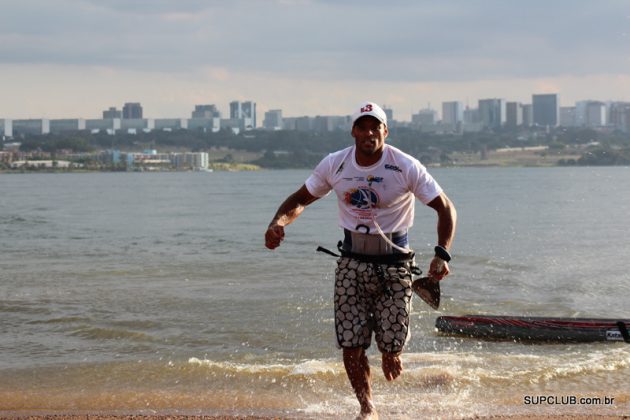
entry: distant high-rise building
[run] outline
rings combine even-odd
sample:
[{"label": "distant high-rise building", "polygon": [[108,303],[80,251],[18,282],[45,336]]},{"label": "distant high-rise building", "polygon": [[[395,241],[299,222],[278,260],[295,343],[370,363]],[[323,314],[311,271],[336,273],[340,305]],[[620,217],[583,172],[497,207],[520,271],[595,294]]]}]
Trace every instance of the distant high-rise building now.
[{"label": "distant high-rise building", "polygon": [[307,116],[303,116],[301,117],[283,117],[283,128],[286,130],[309,131],[313,129],[314,123],[314,118]]},{"label": "distant high-rise building", "polygon": [[505,123],[506,115],[506,102],[502,99],[494,98],[492,99],[484,99],[478,101],[478,105],[480,120],[483,126],[490,129],[500,128]]},{"label": "distant high-rise building", "polygon": [[447,102],[442,102],[442,123],[452,125],[454,126],[463,121],[463,106],[462,102],[456,101],[451,101]]},{"label": "distant high-rise building", "polygon": [[606,125],[606,104],[602,102],[598,101],[587,101],[585,111],[585,125],[588,127],[601,127]]},{"label": "distant high-rise building", "polygon": [[621,131],[626,132],[630,132],[630,102],[614,102],[610,104],[609,117],[609,121],[612,126]]},{"label": "distant high-rise building", "polygon": [[573,127],[577,126],[576,111],[576,106],[572,107],[560,107],[559,112],[559,125],[563,127]]},{"label": "distant high-rise building", "polygon": [[523,125],[523,107],[521,103],[515,102],[506,102],[506,119],[505,123],[506,127],[514,129]]},{"label": "distant high-rise building", "polygon": [[241,104],[242,118],[250,120],[251,124],[251,128],[256,128],[257,124],[256,117],[256,103],[251,101],[246,101]]},{"label": "distant high-rise building", "polygon": [[412,125],[418,126],[435,124],[437,119],[437,112],[432,109],[423,109],[418,111],[418,113],[412,115]]},{"label": "distant high-rise building", "polygon": [[239,102],[241,101],[231,101],[230,104],[230,119],[235,121],[239,120],[243,120],[241,125],[246,129],[252,129],[256,127],[256,103],[251,101]]},{"label": "distant high-rise building", "polygon": [[533,125],[533,108],[532,104],[524,104],[522,105],[523,115],[523,124],[525,127],[529,127]]},{"label": "distant high-rise building", "polygon": [[532,94],[533,120],[533,125],[546,126],[554,127],[558,125],[559,119],[559,105],[558,94]]},{"label": "distant high-rise building", "polygon": [[8,119],[7,119],[0,119],[0,137],[13,137],[12,120]]},{"label": "distant high-rise building", "polygon": [[464,124],[475,124],[480,122],[479,111],[479,109],[466,107],[463,112],[463,120]]},{"label": "distant high-rise building", "polygon": [[122,114],[122,119],[143,119],[143,111],[142,107],[140,103],[125,103],[123,107]]},{"label": "distant high-rise building", "polygon": [[236,120],[237,119],[241,119],[242,117],[242,113],[241,102],[239,101],[233,101],[229,103],[230,109],[230,119]]},{"label": "distant high-rise building", "polygon": [[195,105],[195,108],[191,115],[191,118],[196,119],[203,119],[220,118],[220,113],[215,105],[211,104],[206,105]]},{"label": "distant high-rise building", "polygon": [[393,114],[393,110],[389,107],[385,105],[382,108],[386,115],[388,124],[389,126],[394,121]]},{"label": "distant high-rise building", "polygon": [[122,112],[114,107],[110,107],[108,110],[104,110],[102,113],[102,118],[105,119],[114,119],[118,118],[118,119],[122,118]]},{"label": "distant high-rise building", "polygon": [[278,109],[273,110],[266,111],[263,122],[263,128],[271,130],[278,130],[283,128],[282,110]]}]

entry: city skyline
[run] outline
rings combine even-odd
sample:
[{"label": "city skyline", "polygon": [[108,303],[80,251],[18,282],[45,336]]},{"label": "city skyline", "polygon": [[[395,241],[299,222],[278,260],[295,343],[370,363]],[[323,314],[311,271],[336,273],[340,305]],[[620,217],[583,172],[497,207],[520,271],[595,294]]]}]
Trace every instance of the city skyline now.
[{"label": "city skyline", "polygon": [[[256,123],[256,119],[269,112],[280,112],[284,118],[319,117],[350,117],[351,111],[340,114],[318,115],[285,115],[285,109],[277,108],[261,111],[256,110],[258,104],[256,100],[249,99],[245,101],[230,100],[226,106],[222,107],[218,104],[192,104],[186,115],[172,115],[161,117],[145,114],[143,102],[127,102],[123,104],[104,107],[97,115],[85,117],[69,116],[62,118],[26,118],[22,117],[10,118],[0,115],[0,120],[39,120],[43,119],[52,120],[77,119],[153,119],[210,119],[214,118],[225,119],[253,119],[253,127],[262,127]],[[570,104],[561,102],[562,95],[554,91],[554,93],[531,93],[528,101],[523,102],[501,97],[489,97],[479,98],[472,102],[467,102],[457,99],[441,102],[437,104],[418,105],[408,119],[396,118],[396,110],[387,104],[380,104],[388,114],[388,119],[404,123],[412,122],[418,114],[431,114],[434,121],[445,121],[450,123],[459,120],[464,121],[465,111],[479,111],[485,103],[499,101],[505,104],[513,103],[524,106],[533,106],[537,97],[554,97],[554,106],[559,110],[565,108],[575,108],[587,103],[600,103],[606,108],[612,104],[621,104],[630,105],[630,101],[625,101],[617,99],[602,100],[590,98],[582,98]],[[133,109],[136,114],[126,113],[125,109]],[[455,105],[459,110],[453,111],[447,108]],[[556,119],[551,125],[556,125],[560,121]],[[247,107],[247,111],[241,111],[241,107]],[[449,114],[453,112],[458,113],[456,117]]]},{"label": "city skyline", "polygon": [[439,112],[441,102],[457,101],[474,106],[480,98],[498,98],[529,104],[532,94],[560,93],[560,106],[569,106],[580,100],[630,101],[630,3],[614,0],[545,2],[536,0],[522,4],[492,0],[481,3],[469,2],[400,1],[390,4],[373,1],[288,0],[212,2],[194,0],[112,1],[84,0],[25,0],[4,2],[0,22],[0,93],[0,118],[94,118],[110,105],[133,101],[142,102],[146,114],[156,118],[187,116],[193,104],[219,104],[224,115],[228,102],[255,100],[261,117],[267,110],[284,109],[287,117],[306,115],[346,115],[365,98],[393,108],[397,119],[405,121],[428,104]]},{"label": "city skyline", "polygon": [[[138,102],[127,102],[120,111],[114,106],[102,111],[102,119],[90,119],[75,118],[63,119],[13,119],[0,118],[0,134],[11,139],[14,135],[60,133],[86,130],[95,133],[104,130],[111,134],[119,130],[135,133],[141,131],[190,129],[217,132],[223,129],[231,129],[235,133],[255,129],[313,131],[349,130],[350,115],[283,117],[281,109],[266,111],[261,125],[257,125],[257,104],[253,101],[231,101],[229,115],[222,115],[216,104],[196,104],[189,118],[174,117],[168,118],[155,118],[144,116],[142,104]],[[394,109],[384,107],[390,127],[407,127],[444,134],[460,134],[488,129],[495,130],[504,127],[511,129],[534,127],[583,127],[619,130],[623,132],[630,132],[630,102],[612,101],[607,103],[593,100],[584,100],[567,107],[560,106],[559,94],[532,94],[531,103],[514,102],[499,98],[479,99],[477,108],[464,107],[461,101],[442,102],[442,115],[438,118],[437,110],[424,108],[412,115],[411,122],[394,119]]]}]

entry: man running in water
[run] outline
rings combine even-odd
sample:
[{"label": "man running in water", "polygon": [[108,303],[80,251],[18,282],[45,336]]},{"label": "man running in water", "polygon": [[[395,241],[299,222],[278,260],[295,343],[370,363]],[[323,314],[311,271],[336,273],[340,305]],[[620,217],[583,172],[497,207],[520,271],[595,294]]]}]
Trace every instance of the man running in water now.
[{"label": "man running in water", "polygon": [[343,361],[350,382],[361,406],[360,419],[377,419],[378,415],[373,404],[370,368],[366,352],[370,345],[373,334],[382,358],[382,370],[386,379],[392,381],[402,374],[401,352],[410,338],[409,317],[411,309],[413,252],[408,245],[408,229],[413,225],[415,198],[437,211],[437,242],[428,275],[439,281],[449,274],[450,248],[456,229],[456,209],[442,189],[419,161],[396,148],[385,143],[388,133],[386,114],[376,103],[366,101],[352,115],[352,135],[355,145],[328,155],[320,162],[303,185],[280,205],[265,234],[265,246],[270,249],[278,248],[285,235],[284,228],[295,220],[309,204],[333,191],[337,194],[340,226],[344,231],[344,239],[340,248],[341,255],[335,274],[335,324],[338,346],[343,349]]}]

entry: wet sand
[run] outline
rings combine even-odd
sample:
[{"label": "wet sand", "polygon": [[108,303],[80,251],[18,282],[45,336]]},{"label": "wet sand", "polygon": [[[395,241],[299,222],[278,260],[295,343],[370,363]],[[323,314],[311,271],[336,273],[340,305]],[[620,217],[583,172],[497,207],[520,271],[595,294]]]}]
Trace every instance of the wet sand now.
[{"label": "wet sand", "polygon": [[[147,415],[143,414],[138,415],[134,414],[44,414],[12,412],[5,412],[0,414],[0,419],[41,420],[288,420],[309,419],[312,417],[295,417],[291,416],[285,417],[263,416],[233,416],[229,415],[223,416],[217,416],[170,414],[151,414]],[[463,420],[480,420],[484,419],[495,420],[588,420],[603,419],[612,420],[621,419],[630,420],[630,416],[600,415],[535,415],[531,416],[523,415],[515,415],[513,416],[480,416],[463,418]]]}]

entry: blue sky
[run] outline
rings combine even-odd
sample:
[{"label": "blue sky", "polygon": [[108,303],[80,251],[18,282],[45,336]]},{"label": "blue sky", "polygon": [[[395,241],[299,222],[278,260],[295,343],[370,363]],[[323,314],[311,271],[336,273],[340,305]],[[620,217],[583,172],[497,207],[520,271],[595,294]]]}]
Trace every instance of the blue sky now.
[{"label": "blue sky", "polygon": [[571,105],[579,99],[630,100],[630,2],[623,0],[546,0],[514,1],[500,0],[437,1],[230,0],[0,0],[0,93],[0,117],[17,118],[99,117],[102,110],[128,101],[141,102],[148,117],[188,117],[195,104],[214,103],[226,115],[230,100],[256,100],[260,116],[265,110],[282,108],[285,116],[349,114],[357,104],[367,98],[392,107],[396,119],[409,120],[412,113],[428,106],[440,110],[442,101],[459,100],[474,107],[478,99],[497,97],[529,103],[532,93],[560,93],[561,105]]}]

